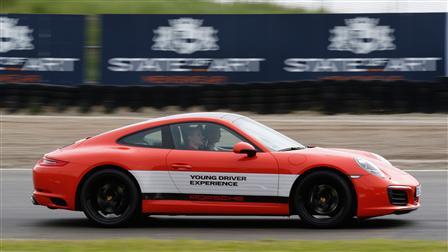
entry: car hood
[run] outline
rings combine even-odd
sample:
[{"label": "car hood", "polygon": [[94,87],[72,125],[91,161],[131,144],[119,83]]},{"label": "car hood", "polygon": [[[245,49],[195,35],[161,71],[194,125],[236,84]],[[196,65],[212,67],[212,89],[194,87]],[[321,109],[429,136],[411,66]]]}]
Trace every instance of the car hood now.
[{"label": "car hood", "polygon": [[317,155],[321,157],[325,156],[329,158],[338,158],[349,159],[353,160],[353,164],[355,164],[354,158],[362,158],[367,160],[375,164],[379,168],[387,175],[391,177],[395,175],[409,175],[409,174],[401,170],[387,162],[386,162],[380,158],[375,154],[371,152],[366,151],[349,149],[337,148],[327,148],[316,147],[312,148],[308,148],[304,150],[295,151],[291,152],[291,155],[300,154],[298,153],[304,154],[307,156],[312,156]]},{"label": "car hood", "polygon": [[288,152],[293,155],[296,154],[317,155],[321,156],[336,157],[344,157],[349,158],[362,157],[371,158],[377,160],[377,158],[373,153],[365,151],[348,149],[338,148],[327,148],[317,147],[313,147],[311,148],[307,148],[303,150],[292,151]]},{"label": "car hood", "polygon": [[405,174],[407,175],[409,174],[405,172],[396,167],[391,164],[386,162],[377,156],[379,154],[377,154],[370,152],[357,150],[347,149],[332,149],[334,150],[352,154],[355,158],[355,156],[362,157],[369,159],[370,161],[374,161],[383,172],[390,175],[401,175]]}]

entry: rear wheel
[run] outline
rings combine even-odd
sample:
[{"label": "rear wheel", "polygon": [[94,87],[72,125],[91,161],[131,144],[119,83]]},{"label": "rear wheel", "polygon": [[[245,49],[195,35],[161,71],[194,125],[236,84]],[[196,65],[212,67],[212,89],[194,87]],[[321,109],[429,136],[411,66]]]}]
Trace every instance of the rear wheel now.
[{"label": "rear wheel", "polygon": [[353,211],[355,202],[354,195],[347,181],[340,175],[331,171],[317,171],[307,175],[301,180],[296,188],[294,196],[294,206],[303,222],[311,226],[324,228],[337,226],[342,224],[350,218],[353,217]]},{"label": "rear wheel", "polygon": [[129,223],[140,215],[140,202],[138,189],[133,180],[128,176],[122,172],[112,169],[106,169],[96,172],[88,177],[82,187],[80,195],[80,200],[83,211],[88,218],[95,223],[104,226],[121,226]]}]

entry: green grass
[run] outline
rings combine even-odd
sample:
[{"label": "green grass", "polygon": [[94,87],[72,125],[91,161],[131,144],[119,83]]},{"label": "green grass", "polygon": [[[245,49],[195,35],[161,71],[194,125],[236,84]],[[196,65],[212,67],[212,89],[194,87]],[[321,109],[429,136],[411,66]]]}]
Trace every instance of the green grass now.
[{"label": "green grass", "polygon": [[447,251],[448,247],[447,241],[426,241],[404,240],[374,240],[332,241],[273,241],[269,240],[263,241],[206,241],[184,240],[105,240],[83,241],[53,241],[31,240],[24,241],[16,240],[4,240],[0,251],[4,252],[11,251],[56,251],[60,252],[69,251],[101,251],[114,252],[149,251],[153,252],[158,251],[172,251],[181,252],[192,251],[196,252],[223,251],[302,251],[306,252],[321,251],[367,252],[406,251],[424,252]]},{"label": "green grass", "polygon": [[210,1],[200,0],[127,0],[33,0],[0,0],[0,13],[25,13],[48,14],[88,14],[90,15],[99,14],[191,14],[264,14],[301,13],[306,12],[301,8],[288,8],[266,3],[218,3]]}]

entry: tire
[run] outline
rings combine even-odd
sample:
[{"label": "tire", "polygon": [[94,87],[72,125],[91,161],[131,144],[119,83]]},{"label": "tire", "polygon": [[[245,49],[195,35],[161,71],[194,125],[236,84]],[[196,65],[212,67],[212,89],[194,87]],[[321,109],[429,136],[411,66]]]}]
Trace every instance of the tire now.
[{"label": "tire", "polygon": [[327,228],[339,226],[354,216],[355,195],[347,181],[342,176],[335,172],[329,171],[317,171],[307,175],[299,182],[294,192],[294,206],[302,221],[309,226],[319,228]]},{"label": "tire", "polygon": [[141,213],[141,203],[139,189],[131,178],[126,174],[120,171],[112,169],[104,169],[94,173],[87,178],[82,187],[80,193],[80,199],[81,207],[88,219],[98,225],[106,227],[112,227],[123,226],[129,224],[135,220],[137,220]]}]

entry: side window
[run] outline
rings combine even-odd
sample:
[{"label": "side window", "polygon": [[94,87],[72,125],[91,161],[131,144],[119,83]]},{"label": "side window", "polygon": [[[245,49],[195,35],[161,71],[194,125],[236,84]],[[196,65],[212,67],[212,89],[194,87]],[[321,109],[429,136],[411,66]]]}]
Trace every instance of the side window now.
[{"label": "side window", "polygon": [[149,129],[137,132],[126,136],[119,139],[118,143],[126,145],[138,146],[152,148],[170,148],[170,142],[168,128],[166,127],[157,127],[155,128]]},{"label": "side window", "polygon": [[175,149],[192,150],[223,151],[232,151],[233,145],[239,142],[246,141],[245,139],[226,127],[215,123],[195,122],[188,123],[174,124],[170,126]]},{"label": "side window", "polygon": [[[236,135],[225,128],[219,128],[219,132],[213,131],[213,126],[210,131],[211,132],[207,132],[207,127],[205,133],[207,140],[208,144],[208,148],[211,150],[231,151],[233,150],[233,146],[237,143],[245,140],[236,136]],[[216,141],[215,143],[213,142]]]}]

